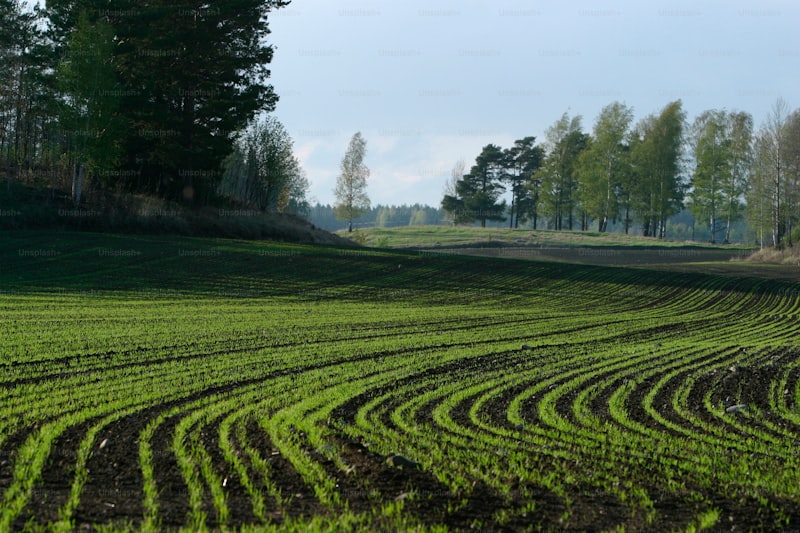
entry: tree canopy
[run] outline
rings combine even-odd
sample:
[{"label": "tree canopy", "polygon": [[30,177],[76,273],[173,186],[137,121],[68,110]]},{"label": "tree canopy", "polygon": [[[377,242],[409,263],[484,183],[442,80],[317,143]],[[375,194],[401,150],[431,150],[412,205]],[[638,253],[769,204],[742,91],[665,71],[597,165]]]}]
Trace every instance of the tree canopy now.
[{"label": "tree canopy", "polygon": [[370,174],[369,168],[365,165],[364,160],[366,156],[366,142],[361,133],[357,132],[352,137],[340,166],[340,171],[334,192],[337,202],[335,207],[338,220],[348,220],[348,231],[352,232],[352,222],[367,210],[370,206],[370,200],[366,191],[366,181]]},{"label": "tree canopy", "polygon": [[269,40],[268,14],[288,4],[285,0],[238,0],[234,2],[169,2],[162,0],[139,3],[122,0],[48,0],[44,6],[25,12],[16,1],[0,1],[0,57],[18,72],[0,86],[0,147],[9,157],[32,162],[27,150],[39,152],[38,161],[48,163],[56,174],[65,160],[73,171],[73,195],[78,202],[84,171],[102,185],[189,202],[210,202],[218,188],[222,161],[233,151],[236,136],[260,113],[274,110],[278,97],[268,81],[274,49]]}]

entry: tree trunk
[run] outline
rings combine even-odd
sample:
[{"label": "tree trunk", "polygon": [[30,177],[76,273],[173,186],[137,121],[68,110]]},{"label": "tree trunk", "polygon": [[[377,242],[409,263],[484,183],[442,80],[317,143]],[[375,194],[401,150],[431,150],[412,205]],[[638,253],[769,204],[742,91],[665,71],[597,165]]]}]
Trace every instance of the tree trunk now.
[{"label": "tree trunk", "polygon": [[81,199],[85,168],[82,162],[78,162],[76,161],[73,172],[72,195],[73,202],[76,207],[80,206]]},{"label": "tree trunk", "polygon": [[625,216],[624,227],[624,231],[627,236],[629,234],[630,222],[630,206],[626,204]]},{"label": "tree trunk", "polygon": [[[733,212],[732,214],[733,209],[733,205],[729,202],[728,210],[727,215],[726,226],[725,237],[723,243],[728,244],[729,242],[732,222]],[[730,194],[729,197],[733,197]]]},{"label": "tree trunk", "polygon": [[510,216],[509,229],[513,229],[514,213],[515,205],[516,191],[516,187],[512,187],[512,200],[510,208]]}]

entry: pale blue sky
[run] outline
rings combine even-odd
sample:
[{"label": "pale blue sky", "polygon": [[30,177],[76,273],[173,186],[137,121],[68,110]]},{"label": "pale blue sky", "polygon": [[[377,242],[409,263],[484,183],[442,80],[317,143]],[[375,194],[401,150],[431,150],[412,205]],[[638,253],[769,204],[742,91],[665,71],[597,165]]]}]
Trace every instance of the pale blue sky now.
[{"label": "pale blue sky", "polygon": [[676,2],[672,1],[630,1],[414,0],[294,0],[291,5],[270,15],[271,40],[276,47],[271,80],[281,99],[275,113],[293,137],[296,152],[311,181],[311,201],[334,203],[333,189],[340,163],[352,134],[360,130],[367,140],[368,192],[374,204],[440,204],[443,186],[456,160],[464,158],[469,168],[482,147],[491,142],[507,148],[514,140],[530,134],[543,141],[544,131],[566,111],[583,116],[584,131],[590,131],[600,108],[616,99],[633,107],[637,120],[664,107],[670,101],[681,98],[690,121],[705,109],[720,108],[749,111],[759,126],[778,97],[783,97],[793,110],[800,105],[800,2],[793,0]]}]

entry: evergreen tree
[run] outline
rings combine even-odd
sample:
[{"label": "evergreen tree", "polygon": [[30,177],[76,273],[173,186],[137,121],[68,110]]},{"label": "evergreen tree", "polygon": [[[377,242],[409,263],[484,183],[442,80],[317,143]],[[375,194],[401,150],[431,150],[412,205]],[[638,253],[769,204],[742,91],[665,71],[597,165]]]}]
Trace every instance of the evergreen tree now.
[{"label": "evergreen tree", "polygon": [[47,106],[51,92],[44,82],[45,73],[48,67],[44,61],[46,48],[40,28],[41,16],[38,8],[32,11],[24,9],[22,3],[14,0],[0,0],[0,63],[4,67],[0,79],[0,166],[5,166],[7,173],[7,187],[22,170],[32,168],[37,152],[41,147],[41,137],[44,124],[48,121]]},{"label": "evergreen tree", "polygon": [[510,215],[509,228],[519,227],[520,220],[525,220],[531,215],[535,216],[536,204],[532,195],[535,190],[529,186],[535,173],[541,165],[544,156],[542,148],[535,145],[535,136],[529,136],[515,141],[514,146],[505,151],[507,178],[511,187],[512,199],[509,211]]},{"label": "evergreen tree", "polygon": [[456,195],[445,195],[442,201],[442,208],[446,211],[454,214],[454,223],[459,224],[480,221],[482,228],[486,226],[486,220],[499,221],[504,221],[505,201],[498,201],[500,195],[505,188],[501,183],[505,179],[505,156],[501,148],[490,143],[482,149],[469,173],[456,183]]},{"label": "evergreen tree", "polygon": [[193,0],[177,4],[163,0],[141,3],[130,0],[49,0],[47,6],[52,28],[51,35],[57,46],[65,48],[83,10],[94,24],[99,18],[111,26],[114,43],[114,64],[118,80],[124,88],[119,109],[128,129],[123,139],[125,165],[137,179],[127,182],[128,188],[192,202],[197,197],[207,202],[217,187],[220,163],[233,149],[233,133],[244,128],[257,112],[273,110],[278,98],[267,81],[274,48],[265,42],[269,32],[267,20],[268,13],[289,3],[281,0],[238,0],[234,2],[208,2]]},{"label": "evergreen tree", "polygon": [[121,124],[117,114],[120,90],[112,63],[112,28],[101,20],[90,21],[85,13],[81,13],[74,31],[70,36],[67,52],[59,67],[58,76],[59,86],[65,99],[61,120],[73,155],[72,199],[76,205],[80,205],[86,171],[108,170],[114,167],[119,153],[119,141],[121,134]]}]

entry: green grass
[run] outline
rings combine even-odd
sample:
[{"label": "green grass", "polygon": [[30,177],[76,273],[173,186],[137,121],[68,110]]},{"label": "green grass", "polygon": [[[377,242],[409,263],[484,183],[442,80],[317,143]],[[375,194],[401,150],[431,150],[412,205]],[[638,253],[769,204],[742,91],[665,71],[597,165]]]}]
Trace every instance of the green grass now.
[{"label": "green grass", "polygon": [[[723,525],[745,529],[781,529],[800,525],[800,459],[794,451],[800,435],[800,350],[797,346],[800,284],[770,279],[422,253],[410,250],[354,249],[215,239],[15,231],[2,233],[0,251],[0,529],[206,530],[386,530],[507,529],[702,530]],[[391,454],[399,454],[421,467],[408,470],[386,464]],[[726,415],[725,404],[748,403],[748,410]]]},{"label": "green grass", "polygon": [[[499,228],[484,228],[468,226],[405,226],[390,228],[369,228],[357,230],[367,246],[387,248],[432,248],[487,247],[571,247],[580,246],[603,247],[685,247],[733,250],[752,250],[753,246],[737,245],[713,245],[701,243],[670,241],[625,234],[572,231],[530,230]],[[343,236],[348,236],[347,232],[338,232]]]}]

